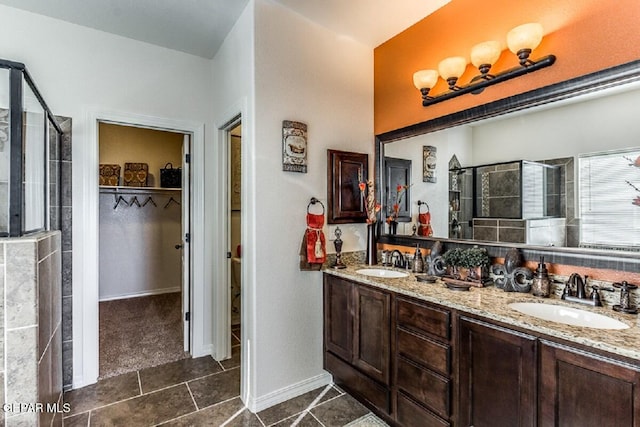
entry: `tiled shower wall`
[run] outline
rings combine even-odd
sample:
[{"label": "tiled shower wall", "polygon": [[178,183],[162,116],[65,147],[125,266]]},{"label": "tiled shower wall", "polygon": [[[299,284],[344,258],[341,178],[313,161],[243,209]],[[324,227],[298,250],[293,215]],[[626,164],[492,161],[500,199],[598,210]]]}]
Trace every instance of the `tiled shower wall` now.
[{"label": "tiled shower wall", "polygon": [[[0,240],[0,270],[3,299],[0,313],[3,332],[0,336],[1,352],[0,374],[4,387],[2,398],[3,408],[0,423],[9,426],[30,425],[52,425],[61,425],[62,415],[62,336],[61,236],[59,231],[39,233],[22,238],[8,238]],[[36,402],[51,406],[38,409]]]},{"label": "tiled shower wall", "polygon": [[73,347],[72,336],[72,214],[72,118],[57,116],[56,120],[63,131],[60,151],[51,149],[51,162],[56,164],[60,168],[59,201],[52,200],[52,222],[55,214],[59,215],[58,222],[61,233],[62,279],[62,308],[63,372],[63,385],[65,390],[71,389],[73,376],[72,355]]}]

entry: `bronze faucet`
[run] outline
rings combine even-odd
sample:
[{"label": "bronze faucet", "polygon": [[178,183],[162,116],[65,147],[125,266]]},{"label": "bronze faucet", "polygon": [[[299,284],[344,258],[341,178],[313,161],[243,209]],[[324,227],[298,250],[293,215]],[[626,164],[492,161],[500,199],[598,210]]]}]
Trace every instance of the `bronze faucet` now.
[{"label": "bronze faucet", "polygon": [[[406,261],[404,257],[401,252],[397,249],[394,249],[391,254],[390,259],[393,266],[399,268],[406,268]],[[396,256],[397,254],[397,258],[395,258]]]},{"label": "bronze faucet", "polygon": [[595,285],[591,287],[591,292],[587,297],[586,289],[586,285],[588,278],[586,274],[583,281],[582,277],[578,274],[574,273],[569,277],[562,294],[561,299],[568,301],[595,306],[601,306],[603,305],[600,297],[599,290],[614,291],[614,288],[606,288]]}]

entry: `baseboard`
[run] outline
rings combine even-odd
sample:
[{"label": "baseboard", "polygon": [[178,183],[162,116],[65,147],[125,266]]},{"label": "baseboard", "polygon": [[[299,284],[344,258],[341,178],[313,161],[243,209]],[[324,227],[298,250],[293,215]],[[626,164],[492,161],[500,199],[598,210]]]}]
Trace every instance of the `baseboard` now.
[{"label": "baseboard", "polygon": [[105,297],[100,297],[99,302],[110,301],[115,300],[132,298],[148,296],[169,293],[181,292],[181,286],[166,288],[151,290],[137,292],[117,295]]},{"label": "baseboard", "polygon": [[332,375],[327,372],[318,375],[267,394],[256,398],[249,396],[248,401],[245,403],[249,410],[254,413],[264,410],[270,407],[288,400],[318,388],[330,384],[333,380]]},{"label": "baseboard", "polygon": [[213,345],[209,344],[210,345],[205,345],[197,347],[193,346],[191,350],[191,356],[194,358],[205,356],[212,356],[213,358]]}]

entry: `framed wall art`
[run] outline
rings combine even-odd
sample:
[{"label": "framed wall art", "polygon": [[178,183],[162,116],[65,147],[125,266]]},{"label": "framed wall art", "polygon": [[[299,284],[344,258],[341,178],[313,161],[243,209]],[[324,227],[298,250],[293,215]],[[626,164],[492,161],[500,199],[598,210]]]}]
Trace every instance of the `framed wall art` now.
[{"label": "framed wall art", "polygon": [[307,124],[294,121],[284,120],[282,125],[283,131],[283,171],[307,173]]}]

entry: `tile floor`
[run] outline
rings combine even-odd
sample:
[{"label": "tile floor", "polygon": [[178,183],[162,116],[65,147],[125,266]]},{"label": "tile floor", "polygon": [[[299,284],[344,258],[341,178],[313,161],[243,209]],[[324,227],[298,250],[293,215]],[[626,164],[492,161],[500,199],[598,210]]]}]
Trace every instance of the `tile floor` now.
[{"label": "tile floor", "polygon": [[71,412],[65,415],[64,426],[86,426],[254,426],[258,427],[279,426],[386,426],[353,398],[334,386],[322,387],[267,409],[256,414],[249,412],[240,401],[240,352],[239,329],[234,329],[233,334],[233,358],[219,363],[208,356],[194,359],[186,359],[101,380],[96,384],[65,393],[65,401],[71,404]]}]

